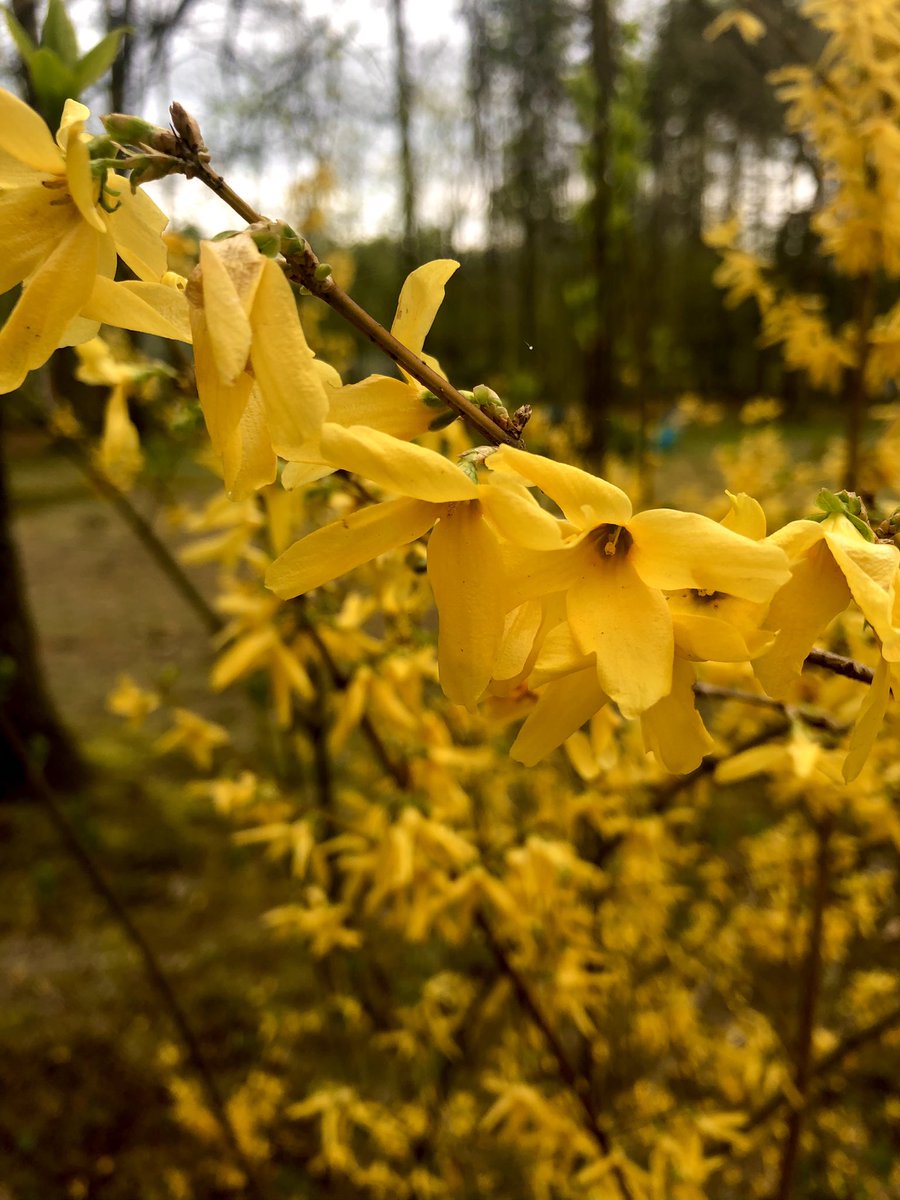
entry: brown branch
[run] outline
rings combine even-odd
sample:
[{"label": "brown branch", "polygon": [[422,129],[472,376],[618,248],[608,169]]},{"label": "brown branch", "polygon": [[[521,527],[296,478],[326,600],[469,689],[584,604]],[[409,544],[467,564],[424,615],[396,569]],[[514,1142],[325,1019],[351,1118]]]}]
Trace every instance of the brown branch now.
[{"label": "brown branch", "polygon": [[[521,425],[501,413],[496,420],[460,392],[388,331],[339,286],[305,240],[299,239],[295,247],[286,252],[284,266],[287,277],[302,286],[335,311],[403,369],[465,420],[494,445],[505,444],[522,448]],[[182,162],[184,175],[198,179],[250,225],[266,226],[275,225],[242,198],[209,163],[209,155],[196,122],[176,103],[171,108],[177,144],[175,155]]]},{"label": "brown branch", "polygon": [[874,678],[874,671],[863,663],[823,649],[812,649],[805,659],[804,666],[817,666],[842,676],[862,683],[871,684]]},{"label": "brown branch", "polygon": [[0,709],[0,729],[18,758],[32,795],[42,806],[64,845],[141,959],[146,975],[168,1014],[201,1087],[205,1100],[233,1160],[245,1180],[245,1193],[253,1200],[263,1200],[264,1195],[253,1168],[242,1148],[221,1093],[185,1011],[151,947],[77,833],[16,730]]},{"label": "brown branch", "polygon": [[800,1139],[805,1113],[805,1100],[810,1085],[812,1047],[816,1008],[821,985],[824,918],[829,895],[830,877],[830,843],[831,826],[829,822],[821,822],[817,828],[817,849],[811,919],[806,953],[801,979],[793,1083],[793,1088],[801,1102],[792,1109],[788,1121],[788,1129],[782,1152],[778,1182],[772,1200],[789,1200],[793,1189],[793,1180],[799,1151]]},{"label": "brown branch", "polygon": [[[556,1062],[560,1078],[582,1109],[588,1131],[605,1157],[613,1153],[610,1137],[602,1127],[588,1080],[573,1065],[558,1035],[544,1013],[525,979],[514,966],[482,909],[476,913],[476,924],[482,932],[500,973],[510,982],[518,1003],[540,1033]],[[621,1168],[616,1164],[612,1171],[623,1200],[631,1200],[632,1192]]]},{"label": "brown branch", "polygon": [[804,706],[793,706],[764,694],[697,681],[694,686],[694,695],[717,699],[732,699],[753,706],[775,709],[790,717],[796,717],[811,726],[835,733],[846,732],[848,727],[844,724],[836,721],[825,712]]}]

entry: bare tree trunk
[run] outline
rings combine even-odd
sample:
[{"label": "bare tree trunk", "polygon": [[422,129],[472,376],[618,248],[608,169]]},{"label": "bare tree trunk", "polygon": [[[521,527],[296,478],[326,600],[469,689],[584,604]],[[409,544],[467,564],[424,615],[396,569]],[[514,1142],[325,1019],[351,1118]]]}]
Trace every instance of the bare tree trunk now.
[{"label": "bare tree trunk", "polygon": [[402,255],[404,274],[409,273],[417,264],[417,183],[411,141],[412,84],[409,72],[403,0],[390,0],[395,54],[396,102],[396,117],[400,143],[400,171],[402,183],[402,212],[403,218]]},{"label": "bare tree trunk", "polygon": [[584,408],[591,432],[590,451],[594,465],[600,468],[609,450],[611,414],[615,403],[614,336],[611,273],[609,269],[609,219],[611,192],[609,177],[610,157],[610,113],[615,70],[613,45],[614,29],[609,0],[589,0],[592,81],[594,98],[590,157],[593,191],[589,215],[590,239],[590,265],[594,283],[592,328],[589,342],[585,350]]},{"label": "bare tree trunk", "polygon": [[[42,763],[45,776],[54,787],[64,790],[82,783],[87,772],[61,723],[48,693],[38,655],[36,638],[29,612],[19,557],[11,535],[11,515],[6,458],[0,451],[0,712],[35,761]],[[7,799],[23,789],[25,782],[21,759],[7,739],[0,733],[0,800]],[[4,415],[0,405],[0,424]]]}]

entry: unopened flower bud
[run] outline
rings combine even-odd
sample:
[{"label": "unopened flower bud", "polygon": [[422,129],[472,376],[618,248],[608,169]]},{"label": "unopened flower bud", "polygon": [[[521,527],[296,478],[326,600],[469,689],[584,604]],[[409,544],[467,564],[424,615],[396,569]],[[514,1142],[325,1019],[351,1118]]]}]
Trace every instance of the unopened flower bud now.
[{"label": "unopened flower bud", "polygon": [[175,101],[170,106],[169,110],[173,128],[175,132],[190,152],[197,153],[207,150],[197,121],[179,102]]}]

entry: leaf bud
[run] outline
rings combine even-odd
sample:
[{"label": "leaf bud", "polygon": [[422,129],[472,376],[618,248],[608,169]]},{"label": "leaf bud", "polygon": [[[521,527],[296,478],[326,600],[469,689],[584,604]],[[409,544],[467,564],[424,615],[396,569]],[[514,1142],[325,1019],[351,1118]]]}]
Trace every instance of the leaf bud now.
[{"label": "leaf bud", "polygon": [[252,240],[263,255],[269,258],[274,258],[281,252],[281,240],[276,231],[268,228],[253,230],[250,235]]},{"label": "leaf bud", "polygon": [[[171,131],[154,125],[139,117],[127,114],[114,113],[101,117],[101,121],[108,134],[121,145],[144,146],[170,153],[175,150],[175,139]],[[161,137],[166,149],[157,143]]]},{"label": "leaf bud", "polygon": [[445,401],[438,397],[432,392],[427,389],[423,389],[418,397],[424,405],[431,408],[440,409],[445,408]]},{"label": "leaf bud", "polygon": [[319,282],[324,282],[332,277],[332,268],[330,264],[326,263],[319,263],[316,267],[314,273],[315,279]]},{"label": "leaf bud", "polygon": [[173,128],[177,136],[192,153],[199,153],[207,151],[197,120],[176,100],[170,106],[169,110]]},{"label": "leaf bud", "polygon": [[438,431],[452,424],[457,419],[457,414],[452,411],[448,411],[434,418],[430,423],[428,427],[430,431]]}]

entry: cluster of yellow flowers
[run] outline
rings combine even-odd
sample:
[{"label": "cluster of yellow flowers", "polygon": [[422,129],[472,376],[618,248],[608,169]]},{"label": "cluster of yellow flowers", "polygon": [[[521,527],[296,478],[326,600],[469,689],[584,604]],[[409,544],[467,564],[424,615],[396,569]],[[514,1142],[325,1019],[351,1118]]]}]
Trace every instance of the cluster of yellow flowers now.
[{"label": "cluster of yellow flowers", "polygon": [[[263,253],[249,233],[200,244],[199,264],[187,281],[165,272],[164,217],[139,190],[132,195],[124,180],[92,177],[83,106],[68,106],[55,144],[35,114],[7,93],[1,93],[0,173],[9,283],[25,279],[22,295],[2,334],[2,389],[11,390],[58,345],[87,339],[102,321],[193,341],[198,394],[230,497],[239,501],[280,478],[291,489],[343,470],[392,497],[349,511],[284,549],[268,569],[266,583],[281,600],[304,594],[394,548],[428,538],[427,571],[439,616],[438,655],[441,684],[450,701],[471,708],[482,700],[525,701],[533,706],[513,746],[513,757],[532,765],[566,740],[611,701],[625,718],[639,718],[645,744],[671,772],[692,771],[712,744],[694,705],[695,662],[754,662],[757,677],[771,697],[785,698],[817,636],[854,599],[870,622],[884,664],[900,661],[900,618],[897,611],[898,551],[892,542],[878,542],[849,499],[832,499],[820,519],[795,522],[767,537],[763,510],[747,494],[735,495],[723,520],[666,509],[638,512],[619,488],[576,467],[507,446],[463,450],[455,460],[416,442],[435,423],[435,399],[412,380],[376,376],[344,388],[336,371],[313,355],[303,333],[293,292],[277,262]],[[457,263],[441,259],[413,271],[402,290],[392,333],[418,355]],[[112,416],[131,469],[138,453],[120,389]],[[291,691],[306,688],[301,665],[282,670],[279,711],[286,722]],[[256,635],[254,654],[295,663],[282,641]],[[857,734],[850,766],[859,768],[878,723],[868,718]],[[140,277],[139,283],[112,282],[116,252]],[[888,700],[890,667],[876,674],[879,713]]]}]

